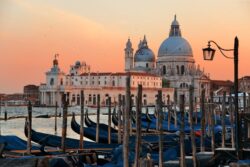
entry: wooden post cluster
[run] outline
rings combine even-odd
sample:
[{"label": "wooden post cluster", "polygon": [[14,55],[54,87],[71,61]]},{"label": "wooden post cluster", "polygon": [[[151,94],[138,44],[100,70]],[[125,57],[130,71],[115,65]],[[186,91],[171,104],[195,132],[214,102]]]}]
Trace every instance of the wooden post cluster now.
[{"label": "wooden post cluster", "polygon": [[82,90],[80,94],[81,101],[80,102],[81,107],[80,108],[81,113],[80,118],[80,135],[79,148],[82,149],[83,149],[84,143],[84,138],[83,140],[84,132],[84,102],[85,100],[84,95],[84,91]]},{"label": "wooden post cluster", "polygon": [[125,112],[123,113],[124,117],[124,126],[123,143],[123,165],[124,167],[128,167],[129,165],[129,161],[128,157],[129,151],[129,126],[128,128],[129,122],[129,114],[131,107],[131,100],[130,83],[130,76],[127,76],[126,79],[126,87],[125,104]]},{"label": "wooden post cluster", "polygon": [[180,167],[184,167],[186,166],[185,157],[185,140],[184,125],[184,112],[185,106],[184,108],[185,100],[185,95],[180,95],[180,110],[181,118],[180,133]]},{"label": "wooden post cluster", "polygon": [[135,154],[134,167],[139,167],[140,157],[141,138],[141,118],[142,102],[142,85],[138,85],[138,88],[136,100],[136,143]]},{"label": "wooden post cluster", "polygon": [[28,136],[27,149],[27,153],[30,154],[31,154],[31,147],[32,149],[31,140],[31,136],[32,122],[32,105],[30,101],[28,103],[28,117],[27,122],[28,132]]},{"label": "wooden post cluster", "polygon": [[99,143],[99,130],[100,116],[100,96],[98,93],[97,98],[97,110],[96,125],[96,142]]},{"label": "wooden post cluster", "polygon": [[193,96],[194,92],[194,87],[191,85],[189,88],[189,118],[190,122],[191,134],[190,133],[191,137],[192,149],[192,153],[193,167],[194,167],[198,166],[196,164],[196,149],[195,136],[194,132],[193,119],[194,101],[193,102],[194,98]]},{"label": "wooden post cluster", "polygon": [[111,97],[108,97],[108,144],[111,144]]},{"label": "wooden post cluster", "polygon": [[64,153],[66,149],[65,142],[67,134],[67,120],[68,104],[68,100],[65,93],[64,95],[63,93],[62,99],[63,109],[63,113],[62,128],[62,132],[61,147],[61,148]]}]

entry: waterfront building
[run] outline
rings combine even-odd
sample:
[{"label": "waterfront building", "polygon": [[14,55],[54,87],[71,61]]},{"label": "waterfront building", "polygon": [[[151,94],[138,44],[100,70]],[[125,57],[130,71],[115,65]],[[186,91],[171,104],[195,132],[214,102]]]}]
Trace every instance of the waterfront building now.
[{"label": "waterfront building", "polygon": [[111,96],[113,104],[118,101],[118,95],[125,95],[126,81],[126,76],[130,75],[131,81],[130,79],[132,104],[135,104],[135,98],[138,84],[141,84],[143,87],[143,105],[151,105],[155,103],[157,91],[161,88],[163,92],[163,96],[167,101],[168,96],[172,102],[173,100],[174,88],[162,88],[162,78],[159,76],[154,74],[139,72],[105,73],[103,71],[102,73],[90,72],[90,68],[86,63],[82,63],[78,61],[73,65],[70,68],[69,74],[66,74],[61,71],[58,64],[58,60],[56,58],[53,62],[53,66],[50,71],[46,72],[46,83],[40,85],[41,105],[47,105],[51,106],[55,105],[56,101],[60,104],[62,93],[67,93],[69,100],[70,105],[80,105],[80,94],[81,90],[84,90],[85,98],[85,105],[97,105],[97,96],[100,95],[100,100],[102,105],[107,105],[107,98]]},{"label": "waterfront building", "polygon": [[90,105],[95,105],[97,100],[97,95],[100,95],[101,103],[105,104],[108,96],[112,97],[112,103],[117,102],[118,94],[125,95],[126,77],[129,73],[131,77],[132,104],[135,102],[136,89],[139,83],[143,85],[143,104],[155,104],[156,96],[158,90],[163,89],[163,100],[166,100],[168,96],[172,102],[174,99],[174,93],[177,98],[176,102],[178,102],[179,95],[184,94],[186,98],[186,104],[188,104],[189,96],[189,88],[192,84],[194,91],[195,102],[199,102],[201,94],[201,90],[205,88],[205,93],[206,97],[209,97],[211,89],[209,75],[204,72],[195,62],[191,46],[187,40],[183,37],[180,29],[180,25],[175,16],[170,28],[169,37],[163,41],[159,48],[157,58],[156,58],[154,53],[150,48],[146,36],[139,42],[137,50],[135,52],[130,39],[126,42],[126,45],[124,51],[125,72],[117,73],[91,72],[90,67],[86,63],[78,61],[73,65],[71,66],[68,74],[66,74],[60,70],[56,56],[55,58],[51,70],[46,73],[46,83],[39,87],[41,104],[46,105],[55,105],[56,101],[60,101],[61,95],[63,93],[67,93],[69,98],[70,105],[80,105],[80,91],[84,89],[85,95],[85,104]]},{"label": "waterfront building", "polygon": [[244,76],[240,78],[239,81],[239,91],[242,92],[250,93],[250,76]]}]

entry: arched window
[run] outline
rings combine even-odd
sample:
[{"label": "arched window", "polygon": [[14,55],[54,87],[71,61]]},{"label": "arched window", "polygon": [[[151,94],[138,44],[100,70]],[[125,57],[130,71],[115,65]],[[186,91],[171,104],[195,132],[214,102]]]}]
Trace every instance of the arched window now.
[{"label": "arched window", "polygon": [[147,64],[149,63],[146,63],[146,67],[147,69],[149,65]]},{"label": "arched window", "polygon": [[179,66],[178,65],[176,66],[177,70],[177,74],[179,75]]},{"label": "arched window", "polygon": [[182,65],[181,68],[181,75],[183,75],[185,71],[184,65]]},{"label": "arched window", "polygon": [[112,86],[115,86],[115,81],[113,80],[112,82]]},{"label": "arched window", "polygon": [[54,84],[54,78],[51,78],[50,81],[50,85],[53,86]]},{"label": "arched window", "polygon": [[162,70],[163,75],[167,74],[166,73],[166,66],[164,64]]}]

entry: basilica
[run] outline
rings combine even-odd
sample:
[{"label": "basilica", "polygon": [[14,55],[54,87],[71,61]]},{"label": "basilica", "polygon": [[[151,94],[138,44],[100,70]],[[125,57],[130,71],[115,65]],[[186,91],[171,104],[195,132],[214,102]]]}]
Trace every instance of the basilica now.
[{"label": "basilica", "polygon": [[86,105],[96,105],[97,97],[98,95],[100,98],[101,104],[105,105],[108,96],[112,98],[112,103],[116,103],[119,95],[125,95],[126,81],[126,77],[129,73],[131,77],[131,87],[132,105],[135,101],[136,89],[139,83],[143,86],[143,105],[149,105],[155,103],[157,91],[161,89],[163,93],[163,102],[168,98],[172,101],[178,102],[179,95],[184,94],[188,105],[189,93],[189,88],[192,84],[194,91],[195,102],[199,103],[202,89],[205,89],[205,93],[208,98],[210,91],[210,76],[200,69],[199,65],[196,65],[193,55],[192,48],[188,41],[182,36],[180,25],[175,15],[170,28],[169,35],[162,43],[159,47],[158,52],[156,57],[154,52],[150,48],[146,36],[139,42],[138,47],[135,52],[131,41],[129,38],[124,49],[125,67],[124,72],[120,73],[102,72],[92,72],[89,65],[84,62],[76,61],[76,63],[70,67],[69,72],[66,74],[60,70],[57,58],[54,59],[52,68],[46,73],[46,83],[40,85],[40,100],[42,105],[52,106],[60,102],[61,96],[64,92],[68,94],[70,105],[80,105],[80,94],[81,90],[84,90]]}]

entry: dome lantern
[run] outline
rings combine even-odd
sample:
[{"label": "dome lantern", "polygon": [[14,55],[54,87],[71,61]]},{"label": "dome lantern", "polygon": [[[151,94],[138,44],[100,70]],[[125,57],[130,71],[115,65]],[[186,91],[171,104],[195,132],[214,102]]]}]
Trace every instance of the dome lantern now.
[{"label": "dome lantern", "polygon": [[176,14],[174,17],[174,20],[172,22],[170,31],[169,36],[169,37],[174,36],[180,36],[181,38],[181,32],[179,23],[176,18]]}]

